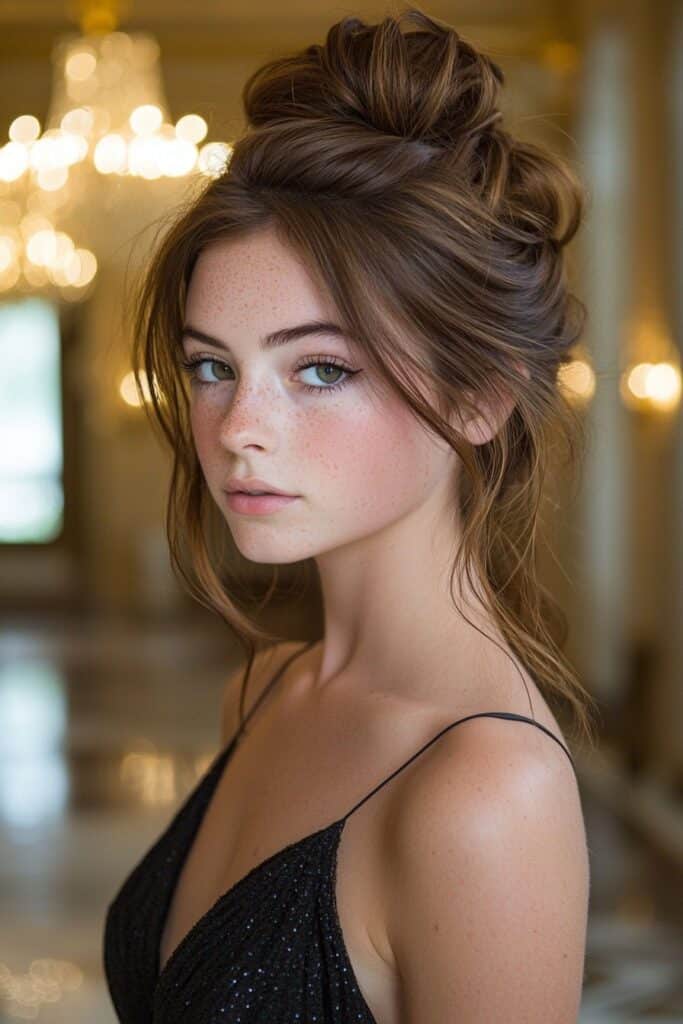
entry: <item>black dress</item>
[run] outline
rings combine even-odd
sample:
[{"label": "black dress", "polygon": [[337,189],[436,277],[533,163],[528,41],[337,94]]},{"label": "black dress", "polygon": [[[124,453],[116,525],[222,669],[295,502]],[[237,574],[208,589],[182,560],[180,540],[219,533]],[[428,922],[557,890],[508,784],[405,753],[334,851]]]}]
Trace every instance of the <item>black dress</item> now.
[{"label": "black dress", "polygon": [[[106,981],[120,1024],[352,1024],[377,1024],[361,992],[346,949],[336,905],[335,885],[337,850],[345,822],[354,811],[449,729],[474,717],[494,717],[526,722],[545,731],[570,756],[568,749],[544,726],[530,718],[508,712],[481,712],[447,725],[341,818],[291,844],[261,862],[220,897],[185,935],[160,972],[160,942],[174,889],[210,799],[234,749],[241,729],[219,754],[175,814],[167,828],[129,874],[107,909],[103,937],[103,959]],[[244,725],[292,660],[313,644],[309,644],[286,660],[247,715]]]}]

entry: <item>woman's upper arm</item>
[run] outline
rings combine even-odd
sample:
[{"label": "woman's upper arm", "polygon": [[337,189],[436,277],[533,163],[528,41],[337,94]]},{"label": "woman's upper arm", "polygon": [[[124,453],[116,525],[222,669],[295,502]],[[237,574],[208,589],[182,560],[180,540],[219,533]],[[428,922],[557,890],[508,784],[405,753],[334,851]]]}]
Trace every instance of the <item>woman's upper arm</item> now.
[{"label": "woman's upper arm", "polygon": [[422,1024],[426,1021],[465,1024],[577,1024],[581,1002],[589,896],[589,863],[580,798],[570,762],[552,740],[546,740],[555,750],[543,750],[518,734],[503,733],[506,723],[496,722],[491,732],[486,721],[483,729],[470,729],[465,739],[446,744],[426,773],[406,796],[392,842],[389,892],[395,894],[388,932],[400,974],[404,1009],[402,1024]]}]

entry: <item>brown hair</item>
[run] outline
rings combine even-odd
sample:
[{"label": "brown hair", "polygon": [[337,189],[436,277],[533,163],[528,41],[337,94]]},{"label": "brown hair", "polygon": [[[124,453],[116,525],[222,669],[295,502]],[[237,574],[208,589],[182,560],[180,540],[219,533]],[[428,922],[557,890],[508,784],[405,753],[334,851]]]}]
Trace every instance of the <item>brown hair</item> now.
[{"label": "brown hair", "polygon": [[[422,423],[446,440],[462,461],[455,501],[463,535],[449,579],[476,569],[485,591],[482,597],[510,647],[539,685],[570,703],[586,737],[592,733],[587,706],[592,701],[561,652],[567,636],[567,618],[539,580],[535,563],[543,486],[553,449],[564,440],[570,465],[576,465],[584,443],[583,422],[560,387],[559,375],[583,326],[585,308],[569,290],[562,251],[577,231],[585,205],[583,189],[568,164],[533,144],[514,139],[502,126],[496,99],[505,77],[497,64],[460,37],[456,30],[413,7],[374,25],[346,16],[329,29],[324,43],[265,63],[249,77],[241,94],[249,127],[234,144],[226,167],[182,208],[148,265],[134,304],[134,369],[142,399],[141,370],[148,383],[145,408],[168,441],[174,459],[166,521],[173,566],[197,598],[231,625],[248,654],[240,701],[240,717],[257,643],[283,640],[258,626],[237,604],[237,585],[222,581],[211,554],[206,520],[208,492],[191,438],[187,396],[178,372],[185,295],[196,258],[208,244],[272,227],[296,251],[323,292],[331,296],[345,331],[362,349],[374,373],[405,401]],[[514,397],[512,412],[490,440],[474,446],[452,427],[448,414],[477,415],[480,400],[504,401]],[[265,600],[270,600],[277,578],[277,565]]]}]

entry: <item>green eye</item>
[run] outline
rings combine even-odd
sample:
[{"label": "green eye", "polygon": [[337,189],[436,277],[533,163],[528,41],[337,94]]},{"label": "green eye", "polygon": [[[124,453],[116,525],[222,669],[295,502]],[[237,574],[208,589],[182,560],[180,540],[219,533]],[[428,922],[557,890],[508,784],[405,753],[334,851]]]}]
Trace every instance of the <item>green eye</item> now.
[{"label": "green eye", "polygon": [[[343,364],[337,357],[329,357],[321,355],[310,358],[304,363],[294,368],[298,372],[306,369],[321,367],[326,371],[340,372],[346,376],[340,381],[319,385],[302,383],[303,388],[307,391],[317,393],[337,391],[349,383],[353,376],[360,371],[351,369]],[[201,387],[208,387],[229,381],[230,377],[224,377],[217,380],[202,380],[199,376],[199,370],[205,363],[213,367],[218,366],[232,374],[232,371],[228,364],[211,357],[202,356],[187,360],[181,360],[180,365],[189,376],[191,384]]]}]

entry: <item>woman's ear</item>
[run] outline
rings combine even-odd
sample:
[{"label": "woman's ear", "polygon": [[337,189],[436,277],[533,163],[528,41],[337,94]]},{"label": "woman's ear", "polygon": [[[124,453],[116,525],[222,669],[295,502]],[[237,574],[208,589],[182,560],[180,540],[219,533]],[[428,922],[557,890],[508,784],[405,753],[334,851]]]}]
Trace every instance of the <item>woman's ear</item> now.
[{"label": "woman's ear", "polygon": [[[489,442],[500,430],[511,414],[516,404],[516,398],[508,387],[504,387],[496,389],[491,389],[487,396],[480,395],[475,401],[478,413],[468,418],[457,416],[457,423],[453,424],[472,445],[476,446]],[[513,366],[529,380],[530,373],[527,367],[519,361],[515,361]]]}]

